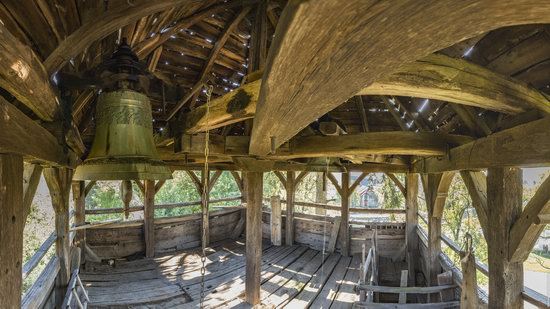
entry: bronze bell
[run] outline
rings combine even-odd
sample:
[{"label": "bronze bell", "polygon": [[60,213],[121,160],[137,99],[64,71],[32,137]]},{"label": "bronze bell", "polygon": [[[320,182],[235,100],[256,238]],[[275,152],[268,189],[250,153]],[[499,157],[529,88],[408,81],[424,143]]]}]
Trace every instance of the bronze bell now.
[{"label": "bronze bell", "polygon": [[172,178],[171,170],[159,157],[153,137],[152,114],[150,103],[147,96],[137,91],[143,89],[140,63],[124,41],[113,57],[106,65],[108,72],[101,75],[110,82],[103,87],[105,91],[99,95],[96,108],[96,126],[95,135],[92,147],[87,159],[77,168],[74,176],[74,180],[164,180]]}]

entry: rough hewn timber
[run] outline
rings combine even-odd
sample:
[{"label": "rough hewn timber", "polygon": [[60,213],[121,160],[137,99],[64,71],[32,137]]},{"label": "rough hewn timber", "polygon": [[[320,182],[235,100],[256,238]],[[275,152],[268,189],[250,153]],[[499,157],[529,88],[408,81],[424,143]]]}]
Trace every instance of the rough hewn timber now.
[{"label": "rough hewn timber", "polygon": [[127,25],[139,20],[143,17],[174,7],[196,3],[200,1],[194,0],[159,0],[157,1],[144,1],[134,4],[122,5],[98,18],[81,26],[64,40],[57,47],[48,57],[44,62],[48,74],[52,74],[58,71],[69,61],[81,53],[93,43],[108,36],[110,34]]},{"label": "rough hewn timber", "polygon": [[488,223],[487,188],[487,183],[486,176],[483,172],[461,171],[460,173],[468,191],[470,197],[472,201],[473,206],[475,210],[483,232],[486,238],[488,234]]},{"label": "rough hewn timber", "polygon": [[415,286],[415,267],[418,254],[418,237],[416,232],[418,221],[418,188],[419,184],[418,179],[419,179],[418,174],[409,173],[406,177],[406,198],[405,202],[406,212],[406,236],[407,256],[409,276],[409,283],[411,286]]},{"label": "rough hewn timber", "polygon": [[23,206],[23,160],[21,156],[6,154],[0,154],[0,189],[0,210],[1,214],[0,219],[0,274],[0,298],[2,301],[2,306],[6,308],[21,308],[22,269],[23,263],[22,259],[23,245],[23,232],[28,211]]},{"label": "rough hewn timber", "polygon": [[71,152],[65,153],[58,141],[51,133],[32,120],[0,96],[0,152],[7,153],[13,153],[21,155],[25,157],[30,157],[40,161],[62,166],[71,166],[75,164],[75,155]]},{"label": "rough hewn timber", "polygon": [[56,255],[60,264],[60,269],[55,289],[57,306],[61,306],[70,278],[70,248],[69,225],[69,198],[73,171],[66,168],[58,168],[52,167],[50,168],[45,168],[43,172],[50,194],[55,213],[56,249]]},{"label": "rough hewn timber", "polygon": [[433,99],[473,106],[510,114],[515,114],[532,109],[537,109],[550,113],[550,100],[536,89],[519,80],[502,75],[462,59],[453,58],[439,54],[433,54],[420,60],[401,66],[398,71],[362,89],[359,94],[364,95],[389,95],[408,96]]},{"label": "rough hewn timber", "polygon": [[260,301],[260,294],[261,272],[262,262],[261,258],[262,252],[262,210],[263,172],[245,172],[245,176],[248,187],[247,193],[246,230],[246,276],[245,287],[246,302],[252,305],[257,305]]},{"label": "rough hewn timber", "polygon": [[522,174],[521,169],[513,168],[489,168],[487,176],[488,226],[489,235],[487,239],[488,251],[489,283],[489,309],[519,309],[523,308],[522,292],[524,287],[523,280],[523,262],[514,262],[509,260],[508,253],[510,249],[511,229],[514,223],[519,218],[522,208]]},{"label": "rough hewn timber", "polygon": [[3,69],[0,72],[0,86],[9,92],[34,112],[37,116],[46,121],[53,121],[56,117],[59,111],[60,106],[56,96],[49,82],[49,78],[44,67],[38,57],[29,46],[24,45],[13,36],[1,22],[0,25],[0,60],[0,64]]},{"label": "rough hewn timber", "polygon": [[[72,189],[74,204],[75,216],[74,220],[76,227],[81,226],[85,224],[85,210],[86,188],[85,181],[74,181],[72,185]],[[85,261],[85,250],[86,230],[81,230],[76,232],[76,235],[73,243],[81,249],[81,261]]]},{"label": "rough hewn timber", "polygon": [[340,242],[341,250],[341,254],[344,256],[350,256],[350,242],[349,225],[350,217],[349,213],[350,203],[350,197],[351,193],[349,189],[350,187],[350,173],[346,172],[341,174],[342,179],[341,192],[341,223],[340,230],[341,244]]},{"label": "rough hewn timber", "polygon": [[546,166],[550,165],[550,132],[548,129],[550,126],[550,118],[544,118],[493,134],[485,138],[482,138],[470,143],[451,149],[448,156],[437,158],[420,159],[413,164],[413,172],[419,172],[434,173],[446,171],[450,171],[476,169],[481,169],[489,167],[496,167],[519,166],[523,167],[534,166]]},{"label": "rough hewn timber", "polygon": [[155,184],[154,180],[145,180],[144,211],[144,227],[145,245],[145,249],[146,257],[153,257],[155,253],[155,240],[154,217],[154,204],[155,188]]},{"label": "rough hewn timber", "polygon": [[548,177],[539,187],[534,195],[525,207],[518,220],[514,223],[510,232],[509,259],[513,262],[523,262],[527,259],[540,235],[547,225],[543,224],[537,224],[539,214],[540,215],[546,215],[550,214],[550,177]]},{"label": "rough hewn timber", "polygon": [[497,28],[521,24],[545,23],[550,21],[550,3],[542,3],[536,0],[523,0],[508,2],[493,0],[468,0],[458,2],[451,0],[421,2],[414,0],[407,0],[398,2],[353,0],[344,2],[331,0],[297,1],[288,2],[280,19],[270,49],[262,84],[249,152],[254,155],[266,155],[270,150],[273,137],[277,146],[287,141],[312,122],[376,81],[381,80],[398,70],[403,64],[413,62],[441,49],[463,40]]},{"label": "rough hewn timber", "polygon": [[294,244],[294,211],[295,203],[294,205],[295,191],[295,184],[296,176],[294,171],[287,171],[286,176],[286,181],[284,182],[286,194],[286,206],[285,241],[285,245],[290,246]]}]

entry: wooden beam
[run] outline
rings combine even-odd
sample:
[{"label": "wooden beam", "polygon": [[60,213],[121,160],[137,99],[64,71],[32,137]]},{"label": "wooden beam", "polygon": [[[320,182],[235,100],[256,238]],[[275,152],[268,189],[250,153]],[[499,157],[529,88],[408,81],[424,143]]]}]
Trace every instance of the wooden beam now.
[{"label": "wooden beam", "polygon": [[[344,6],[339,1],[324,0],[311,2],[292,1],[287,4],[280,19],[271,45],[264,75],[249,152],[254,155],[266,155],[270,150],[273,137],[278,147],[316,119],[325,114],[356,94],[363,88],[395,72],[400,67],[460,41],[500,27],[531,23],[547,23],[550,19],[545,10],[550,9],[550,3],[541,4],[536,0],[519,0],[512,3],[493,0],[469,0],[458,2],[451,0],[423,3],[413,0],[402,1],[398,4],[385,2],[355,0],[346,2]],[[342,15],[334,12],[345,12],[346,23],[342,23]]]},{"label": "wooden beam", "polygon": [[341,224],[340,228],[341,244],[341,254],[344,256],[350,256],[350,243],[349,224],[350,218],[349,214],[350,204],[350,197],[351,193],[350,188],[350,172],[341,173],[342,177],[342,184],[341,191],[342,189],[341,198]]},{"label": "wooden beam", "polygon": [[8,30],[3,23],[0,23],[0,53],[2,56],[0,59],[0,64],[4,69],[0,71],[0,86],[9,92],[21,102],[35,113],[41,119],[47,121],[52,121],[57,118],[60,111],[60,105],[56,95],[51,86],[48,75],[41,61],[31,48],[18,41]]},{"label": "wooden beam", "polygon": [[386,174],[395,184],[405,197],[407,196],[407,193],[405,185],[403,185],[397,177],[392,173],[386,173]]},{"label": "wooden beam", "polygon": [[474,108],[469,106],[464,106],[455,104],[451,104],[451,108],[455,111],[462,121],[472,134],[478,137],[482,137],[490,135],[492,132],[484,120],[484,119],[477,115]]},{"label": "wooden beam", "polygon": [[395,102],[392,103],[387,97],[382,97],[382,99],[388,110],[401,129],[401,130],[406,131],[410,131],[410,127],[408,127],[401,115],[394,104]]},{"label": "wooden beam", "polygon": [[0,211],[2,214],[0,217],[0,243],[1,248],[0,252],[1,268],[0,285],[3,287],[0,290],[0,297],[2,300],[2,305],[8,308],[21,308],[22,283],[23,245],[23,233],[26,221],[26,214],[28,211],[23,206],[23,160],[21,156],[6,154],[0,154],[0,187],[3,188],[0,192]]},{"label": "wooden beam", "polygon": [[436,173],[444,171],[480,169],[491,167],[497,167],[516,166],[520,167],[537,166],[546,166],[550,165],[550,133],[547,128],[550,127],[550,118],[544,118],[493,134],[485,138],[482,138],[470,143],[451,149],[448,156],[437,158],[420,159],[414,163],[412,169],[416,172]]},{"label": "wooden beam", "polygon": [[[262,204],[263,176],[263,172],[246,172],[245,175],[248,183],[246,221],[246,269],[245,292],[246,302],[252,305],[257,305],[260,301],[260,290],[262,262],[261,258],[262,252]],[[287,230],[289,229],[287,224]]]},{"label": "wooden beam", "polygon": [[358,94],[365,95],[390,95],[407,96],[432,99],[483,108],[509,114],[515,114],[532,109],[538,109],[550,113],[550,100],[543,93],[521,81],[492,71],[463,59],[454,58],[439,54],[433,54],[421,59],[401,66],[398,71],[362,89]]},{"label": "wooden beam", "polygon": [[415,286],[415,267],[418,254],[418,237],[416,232],[418,221],[418,188],[419,184],[418,179],[418,174],[409,173],[406,177],[406,197],[405,201],[406,213],[406,238],[407,258],[409,274],[409,281],[410,285]]},{"label": "wooden beam", "polygon": [[281,198],[277,195],[271,196],[271,214],[270,218],[271,234],[271,241],[273,245],[280,246],[282,243],[282,237],[281,230],[282,226],[281,205]]},{"label": "wooden beam", "polygon": [[213,129],[225,126],[245,120],[253,118],[256,110],[256,105],[262,80],[258,80],[241,86],[233,91],[211,101],[207,120],[206,115],[206,106],[203,105],[186,114],[185,119],[185,132],[191,134],[205,131],[208,129]]},{"label": "wooden beam", "polygon": [[461,171],[460,173],[463,180],[468,191],[469,195],[471,199],[483,232],[486,238],[488,235],[488,220],[487,191],[487,182],[485,174],[483,172]]},{"label": "wooden beam", "polygon": [[369,173],[361,173],[361,175],[353,182],[349,188],[349,192],[351,195],[360,184],[368,174]]},{"label": "wooden beam", "polygon": [[[83,226],[85,223],[85,210],[86,188],[85,181],[73,181],[72,186],[72,191],[75,214],[74,222],[76,227]],[[81,261],[85,261],[85,251],[86,231],[77,231],[74,240],[74,244],[80,248],[82,256]]]},{"label": "wooden beam", "polygon": [[520,215],[522,208],[522,170],[515,168],[489,168],[487,175],[488,227],[489,234],[487,239],[488,251],[489,283],[489,308],[523,308],[522,292],[524,287],[523,278],[523,261],[519,262],[510,261],[508,253],[510,249],[511,229],[516,220]]},{"label": "wooden beam", "polygon": [[[185,17],[177,22],[166,30],[160,31],[153,36],[141,42],[134,47],[135,52],[140,59],[146,58],[153,50],[162,45],[172,37],[176,35],[182,29],[187,29],[198,22],[214,14],[243,5],[252,3],[254,1],[237,1],[233,0],[233,1],[214,4],[208,7]],[[174,6],[180,6],[189,3],[202,4],[201,1],[180,0],[178,1],[172,0],[172,2],[178,2],[178,5],[171,5]],[[151,15],[150,13],[141,16]]]},{"label": "wooden beam", "polygon": [[154,206],[155,184],[154,180],[145,180],[144,211],[144,226],[145,248],[146,257],[150,258],[154,257],[155,253],[155,238],[154,215]]},{"label": "wooden beam", "polygon": [[367,116],[365,108],[364,103],[361,96],[359,95],[354,97],[355,99],[356,107],[358,111],[361,121],[362,131],[365,132],[369,132],[369,128]]},{"label": "wooden beam", "polygon": [[535,194],[524,208],[522,214],[513,225],[510,234],[509,259],[513,262],[523,262],[527,259],[540,235],[547,225],[538,223],[536,222],[540,222],[539,215],[550,215],[550,177],[547,177],[537,190]]},{"label": "wooden beam", "polygon": [[[93,187],[95,186],[96,182],[95,180],[89,182],[88,183],[85,188],[85,196],[89,196],[88,195]],[[135,181],[136,184],[139,188],[140,183],[141,185],[143,184],[139,181]]]},{"label": "wooden beam", "polygon": [[287,171],[286,176],[285,188],[286,194],[286,213],[285,236],[285,246],[292,246],[294,243],[294,209],[295,203],[294,205],[295,191],[295,184],[296,176],[294,171]]},{"label": "wooden beam", "polygon": [[79,28],[61,42],[57,47],[48,57],[44,62],[47,72],[51,75],[60,70],[66,63],[80,54],[94,42],[104,38],[123,27],[137,21],[143,17],[175,7],[197,3],[199,1],[189,0],[160,0],[158,1],[147,1],[134,4],[119,5],[117,9],[111,10],[91,22],[86,23]]},{"label": "wooden beam", "polygon": [[5,153],[13,153],[32,158],[39,161],[62,166],[75,166],[76,156],[70,151],[66,152],[55,137],[47,130],[29,118],[23,113],[0,96],[0,152]]},{"label": "wooden beam", "polygon": [[37,164],[26,163],[24,164],[23,185],[23,207],[27,212],[25,216],[26,217],[30,211],[31,207],[42,173],[43,167]]},{"label": "wooden beam", "polygon": [[63,168],[50,167],[52,168],[45,168],[43,172],[50,194],[55,214],[56,250],[56,256],[60,264],[60,269],[55,289],[57,306],[59,306],[63,300],[70,277],[70,248],[69,225],[69,197],[73,172],[71,169]]}]

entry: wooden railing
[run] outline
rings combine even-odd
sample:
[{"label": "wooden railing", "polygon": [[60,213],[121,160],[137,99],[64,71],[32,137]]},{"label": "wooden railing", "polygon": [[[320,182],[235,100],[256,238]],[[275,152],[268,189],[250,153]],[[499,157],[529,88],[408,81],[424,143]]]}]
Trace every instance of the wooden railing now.
[{"label": "wooden railing", "polygon": [[[119,207],[115,208],[108,208],[90,209],[86,209],[85,212],[86,215],[113,214],[118,213],[123,213],[125,208]],[[201,201],[191,201],[193,202],[172,203],[155,205],[155,209],[169,209],[182,207],[186,207],[197,206],[201,205]],[[232,201],[240,200],[243,198],[240,196],[231,197],[211,200],[210,199],[209,204],[213,204]],[[138,206],[129,207],[129,212],[144,211],[143,205]]]},{"label": "wooden railing", "polygon": [[[350,207],[349,210],[352,213],[375,214],[405,214],[407,209],[390,209],[368,208],[362,208]],[[319,208],[329,210],[341,211],[341,206],[336,205],[332,205],[320,203],[307,202],[295,201],[294,204],[298,206],[301,206],[313,208]],[[281,203],[286,203],[286,200],[281,199]],[[269,199],[265,197],[264,201],[269,201]]]},{"label": "wooden railing", "polygon": [[[61,307],[62,309],[66,309],[75,308],[73,305],[74,302],[79,309],[83,309],[87,308],[87,304],[89,303],[89,298],[85,289],[80,279],[79,274],[79,270],[77,267],[72,273],[65,296],[64,300]],[[82,295],[83,300],[79,293],[78,288],[80,288],[80,292]]]},{"label": "wooden railing", "polygon": [[[539,308],[550,308],[550,298],[528,287],[524,286],[522,296],[525,301]],[[443,266],[449,270],[453,271],[453,273],[459,277],[458,284],[460,284],[462,276],[461,271],[457,266],[452,263],[448,256],[441,252],[440,256],[440,260]],[[441,235],[441,239],[451,250],[457,254],[460,254],[461,249],[457,244],[445,235]],[[476,260],[476,269],[482,274],[488,277],[489,275],[489,269],[487,265]],[[417,233],[421,241],[423,241],[427,248],[427,242],[428,236],[426,231],[418,225],[417,229]],[[488,292],[478,287],[478,295],[482,301],[487,302],[488,300]],[[418,217],[427,224],[427,220],[419,213]]]},{"label": "wooden railing", "polygon": [[[376,245],[374,245],[369,249],[368,254],[366,254],[366,247],[364,243],[362,246],[362,262],[360,268],[360,278],[357,286],[366,285],[377,285],[378,283],[377,254],[376,249]],[[367,301],[372,302],[374,299],[374,292],[372,291],[360,290],[360,301],[362,302]],[[373,236],[373,244],[375,239]],[[373,232],[376,233],[376,231]]]}]

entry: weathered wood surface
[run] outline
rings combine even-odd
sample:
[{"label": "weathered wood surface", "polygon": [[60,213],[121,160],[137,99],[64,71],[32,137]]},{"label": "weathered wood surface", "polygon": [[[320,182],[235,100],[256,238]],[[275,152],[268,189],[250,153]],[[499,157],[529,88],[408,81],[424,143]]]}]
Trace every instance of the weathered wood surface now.
[{"label": "weathered wood surface", "polygon": [[0,97],[0,151],[4,153],[13,153],[51,164],[63,166],[71,166],[75,164],[75,155],[71,152],[66,153],[55,137],[48,131],[25,115],[18,109],[9,103],[2,97]]},{"label": "weathered wood surface", "polygon": [[278,246],[282,244],[282,218],[281,205],[281,201],[279,196],[272,196],[271,199],[271,217],[270,215],[271,221],[270,223],[271,227],[271,238],[272,244]]},{"label": "weathered wood surface", "polygon": [[245,292],[246,302],[252,305],[257,305],[260,301],[260,294],[262,255],[262,232],[261,227],[263,183],[263,172],[246,172],[245,176],[247,184],[247,194],[246,247],[246,277]]},{"label": "weathered wood surface", "polygon": [[43,173],[48,187],[53,207],[55,212],[55,226],[56,238],[55,242],[56,256],[59,262],[60,270],[56,284],[55,295],[56,305],[60,306],[66,291],[66,287],[70,279],[70,251],[71,241],[69,233],[69,200],[73,171],[66,168],[59,168],[51,167],[44,169]]},{"label": "weathered wood surface", "polygon": [[437,158],[422,159],[415,162],[412,167],[413,171],[421,173],[434,173],[446,171],[450,171],[476,169],[481,169],[489,167],[504,167],[515,166],[526,167],[533,166],[550,165],[550,134],[548,130],[550,126],[550,118],[545,118],[492,134],[492,135],[458,147],[452,148],[448,156]]},{"label": "weathered wood surface", "polygon": [[418,238],[416,232],[418,221],[418,196],[419,178],[418,174],[410,173],[406,175],[406,197],[405,201],[406,213],[406,246],[408,255],[407,256],[409,275],[409,284],[412,286],[416,286],[415,281],[415,267],[418,254]]},{"label": "weathered wood surface", "polygon": [[3,288],[0,291],[0,298],[3,304],[7,308],[20,308],[21,304],[22,279],[21,272],[22,272],[23,232],[25,226],[28,210],[23,208],[23,159],[21,156],[6,154],[0,155],[0,186],[2,189],[0,192],[0,210],[2,214],[0,217],[0,241],[2,248],[0,252],[1,269],[0,284]]},{"label": "weathered wood surface", "polygon": [[546,177],[548,178],[540,185],[535,194],[527,204],[519,217],[513,224],[510,233],[510,240],[508,256],[511,261],[516,262],[524,262],[529,256],[540,235],[545,228],[545,224],[536,223],[539,219],[540,215],[548,215],[550,212],[550,177]]},{"label": "weathered wood surface", "polygon": [[531,109],[537,109],[550,113],[550,99],[534,88],[516,79],[504,76],[495,72],[462,59],[453,58],[438,54],[434,54],[417,61],[401,66],[398,71],[370,85],[358,93],[362,95],[386,95],[407,96],[432,99],[473,106],[510,114],[515,114]]},{"label": "weathered wood surface", "polygon": [[134,4],[123,5],[105,14],[99,18],[84,24],[62,41],[44,62],[46,68],[48,73],[52,74],[58,71],[68,62],[86,49],[94,42],[104,38],[117,30],[138,20],[143,17],[174,7],[198,2],[193,0],[160,0],[158,1],[144,1]]},{"label": "weathered wood surface", "polygon": [[0,26],[0,53],[2,56],[0,59],[0,64],[4,69],[0,74],[0,86],[9,92],[21,102],[33,111],[37,116],[46,121],[52,121],[59,116],[60,106],[56,95],[49,81],[49,77],[41,61],[31,48],[18,41],[7,29],[3,23]]},{"label": "weathered wood surface", "polygon": [[[52,293],[53,286],[54,287],[57,275],[60,269],[59,260],[54,256],[48,263],[44,269],[31,288],[27,292],[24,296],[22,301],[21,308],[27,309],[42,308],[48,300],[56,297]],[[51,308],[55,308],[55,304],[51,304]]]},{"label": "weathered wood surface", "polygon": [[488,232],[488,223],[487,188],[487,184],[486,175],[482,172],[461,171],[460,173],[464,183],[465,184],[475,210],[483,232],[487,238]]},{"label": "weathered wood surface", "polygon": [[[452,45],[457,42],[500,27],[522,24],[548,22],[550,18],[546,13],[550,8],[550,4],[534,0],[525,0],[510,2],[472,0],[457,2],[450,0],[420,3],[413,0],[396,3],[369,1],[348,1],[344,3],[326,0],[312,2],[292,1],[287,4],[279,21],[266,65],[251,141],[250,153],[256,155],[266,155],[271,149],[270,137],[274,137],[276,146],[281,145],[313,121],[353,96],[366,86],[395,72],[403,64],[412,62],[438,50]],[[333,14],[341,11],[345,14]],[[425,18],[428,12],[431,18]],[[331,29],[338,29],[337,33]]]},{"label": "weathered wood surface", "polygon": [[340,238],[341,254],[344,256],[350,256],[350,224],[349,226],[350,216],[349,212],[350,204],[350,199],[352,192],[350,189],[350,173],[341,173],[341,180],[341,212],[340,217],[341,215]]},{"label": "weathered wood surface", "polygon": [[145,180],[144,210],[144,228],[145,249],[145,253],[146,257],[153,257],[155,252],[155,231],[154,224],[155,226],[154,209],[155,183],[153,180]]},{"label": "weathered wood surface", "polygon": [[522,170],[515,168],[489,168],[487,175],[488,226],[489,233],[487,238],[488,252],[489,279],[489,308],[523,308],[523,300],[521,296],[524,287],[523,278],[523,262],[511,261],[508,255],[511,237],[510,230],[522,211]]}]

